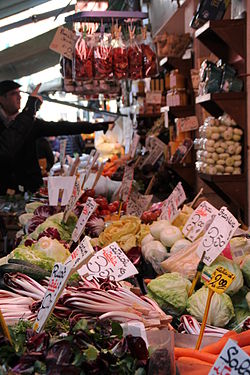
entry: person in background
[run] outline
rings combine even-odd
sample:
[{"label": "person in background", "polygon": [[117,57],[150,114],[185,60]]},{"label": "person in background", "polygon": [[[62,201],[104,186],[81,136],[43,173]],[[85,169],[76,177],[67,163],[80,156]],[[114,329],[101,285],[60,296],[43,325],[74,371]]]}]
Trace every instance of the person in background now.
[{"label": "person in background", "polygon": [[108,129],[109,123],[105,122],[94,124],[87,122],[79,122],[75,123],[66,121],[50,122],[35,118],[35,116],[42,103],[42,99],[38,94],[39,84],[28,98],[25,108],[19,113],[21,100],[20,91],[20,86],[17,82],[9,80],[0,82],[0,195],[5,195],[9,188],[15,192],[24,191],[36,192],[43,183],[41,172],[36,151],[36,140],[41,137],[86,133],[84,134],[88,134],[102,129],[105,133]]}]

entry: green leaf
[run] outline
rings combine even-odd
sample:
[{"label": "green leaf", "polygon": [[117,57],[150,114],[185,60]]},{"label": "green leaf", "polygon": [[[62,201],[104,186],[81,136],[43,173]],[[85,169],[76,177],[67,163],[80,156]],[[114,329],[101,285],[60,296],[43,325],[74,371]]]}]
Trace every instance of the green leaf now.
[{"label": "green leaf", "polygon": [[73,332],[78,332],[76,331],[81,330],[85,331],[88,325],[88,324],[86,319],[80,319],[76,324],[73,329]]},{"label": "green leaf", "polygon": [[34,366],[34,370],[35,374],[37,372],[39,374],[46,374],[46,367],[45,363],[41,363],[43,362],[37,360],[36,362],[35,360]]},{"label": "green leaf", "polygon": [[112,330],[111,334],[116,336],[120,339],[122,339],[123,335],[123,330],[121,326],[118,322],[114,321],[112,321],[112,326],[111,324]]},{"label": "green leaf", "polygon": [[97,359],[99,352],[94,346],[90,345],[89,344],[88,350],[87,348],[84,352],[88,361],[93,361]]}]

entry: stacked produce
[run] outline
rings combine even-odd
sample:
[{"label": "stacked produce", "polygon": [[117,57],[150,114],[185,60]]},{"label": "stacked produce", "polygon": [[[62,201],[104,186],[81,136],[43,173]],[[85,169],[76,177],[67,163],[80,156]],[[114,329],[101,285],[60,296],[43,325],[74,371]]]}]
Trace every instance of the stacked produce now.
[{"label": "stacked produce", "polygon": [[204,125],[199,128],[200,138],[196,139],[195,142],[197,151],[196,154],[197,159],[196,168],[199,172],[214,175],[229,175],[231,174],[238,175],[242,173],[242,145],[241,143],[243,132],[237,125],[234,120],[225,114],[218,119],[213,117],[209,117],[205,120]]}]

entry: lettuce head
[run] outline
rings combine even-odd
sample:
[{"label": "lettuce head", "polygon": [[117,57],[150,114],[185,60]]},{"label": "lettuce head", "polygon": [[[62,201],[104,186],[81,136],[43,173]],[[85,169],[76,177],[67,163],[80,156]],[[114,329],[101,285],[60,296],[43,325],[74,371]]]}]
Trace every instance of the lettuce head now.
[{"label": "lettuce head", "polygon": [[53,258],[47,256],[44,252],[22,245],[13,250],[9,255],[9,258],[18,259],[22,260],[27,261],[49,271],[51,271],[53,268],[55,261]]},{"label": "lettuce head", "polygon": [[[217,267],[221,266],[231,272],[235,275],[235,279],[234,280],[226,291],[227,294],[232,295],[238,292],[243,286],[244,282],[242,273],[240,269],[239,265],[228,259],[222,256],[220,256],[209,266],[205,266],[202,270],[211,276],[216,269]],[[203,282],[204,282],[202,278],[201,280]]]},{"label": "lettuce head", "polygon": [[181,315],[186,308],[188,297],[188,292],[191,286],[191,282],[183,277],[177,272],[164,274],[151,281],[148,285],[148,296],[156,301],[162,309],[166,312],[170,314],[177,315]]},{"label": "lettuce head", "polygon": [[56,239],[53,239],[49,237],[41,237],[36,243],[31,246],[32,250],[41,253],[47,257],[52,258],[55,262],[59,262],[64,263],[66,260],[70,255],[70,254],[69,250],[65,248],[65,246]]},{"label": "lettuce head", "polygon": [[[235,316],[234,309],[231,299],[226,293],[222,294],[214,293],[212,298],[208,316],[207,324],[219,327],[223,327],[227,325],[230,320]],[[187,305],[187,309],[188,313],[194,317],[200,322],[202,322],[205,310],[206,303],[208,295],[208,288],[204,286],[193,294],[188,300]]]}]

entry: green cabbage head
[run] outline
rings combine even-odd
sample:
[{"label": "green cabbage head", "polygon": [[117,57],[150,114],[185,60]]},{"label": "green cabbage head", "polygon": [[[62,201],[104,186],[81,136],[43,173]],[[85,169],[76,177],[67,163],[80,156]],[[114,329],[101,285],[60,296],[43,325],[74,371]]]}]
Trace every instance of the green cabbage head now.
[{"label": "green cabbage head", "polygon": [[188,297],[188,292],[191,286],[191,282],[187,279],[183,277],[177,272],[164,274],[151,281],[148,285],[148,296],[156,301],[162,309],[166,312],[170,314],[177,315],[181,315],[186,308]]},{"label": "green cabbage head", "polygon": [[[229,321],[235,316],[234,311],[233,305],[230,297],[226,293],[222,294],[214,293],[212,298],[208,316],[207,324],[219,327],[225,327]],[[194,317],[200,322],[202,322],[205,310],[206,303],[208,295],[208,288],[204,286],[193,294],[188,300],[187,305],[187,309],[188,313]]]}]

